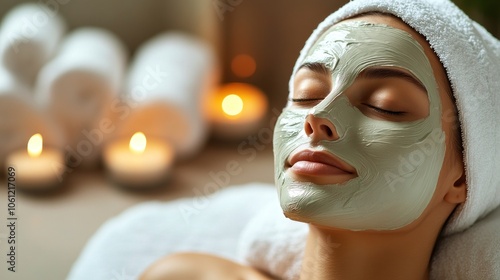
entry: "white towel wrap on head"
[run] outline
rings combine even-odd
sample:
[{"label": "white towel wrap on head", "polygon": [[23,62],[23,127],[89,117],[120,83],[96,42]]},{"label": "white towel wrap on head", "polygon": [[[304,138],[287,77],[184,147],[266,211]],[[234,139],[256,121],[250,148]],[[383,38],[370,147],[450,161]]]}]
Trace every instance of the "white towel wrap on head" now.
[{"label": "white towel wrap on head", "polygon": [[31,85],[35,82],[37,73],[47,61],[52,58],[65,31],[66,27],[61,17],[54,11],[44,5],[40,4],[29,3],[17,6],[13,9],[4,17],[0,30],[0,59],[5,67],[17,76],[25,83]]},{"label": "white towel wrap on head", "polygon": [[126,51],[124,46],[118,38],[108,31],[97,28],[80,28],[69,34],[63,41],[58,55],[49,63],[43,67],[39,74],[36,89],[36,97],[43,105],[47,107],[64,129],[68,140],[66,151],[71,151],[74,157],[78,157],[79,161],[87,165],[92,164],[98,158],[100,146],[111,133],[99,131],[101,122],[109,117],[113,100],[118,100],[118,93],[121,89],[126,63]]},{"label": "white towel wrap on head", "polygon": [[[466,202],[459,207],[445,228],[443,233],[447,235],[464,230],[497,207],[500,203],[500,42],[479,25],[473,21],[449,0],[421,0],[417,1],[397,0],[353,0],[326,18],[310,36],[302,50],[294,68],[295,73],[308,51],[324,30],[343,19],[366,12],[376,11],[393,14],[401,19],[425,37],[445,68],[455,97],[461,125],[468,191]],[[293,87],[293,74],[289,86],[291,94]]]},{"label": "white towel wrap on head", "polygon": [[141,131],[167,141],[173,145],[177,157],[183,158],[188,157],[198,151],[207,138],[207,120],[204,107],[207,101],[207,96],[214,89],[218,76],[217,61],[213,50],[209,45],[194,37],[180,33],[165,33],[156,36],[145,43],[139,49],[130,69],[127,81],[127,98],[130,102],[130,107],[135,108],[129,117],[123,124],[120,134],[124,134],[129,138],[135,131]]}]

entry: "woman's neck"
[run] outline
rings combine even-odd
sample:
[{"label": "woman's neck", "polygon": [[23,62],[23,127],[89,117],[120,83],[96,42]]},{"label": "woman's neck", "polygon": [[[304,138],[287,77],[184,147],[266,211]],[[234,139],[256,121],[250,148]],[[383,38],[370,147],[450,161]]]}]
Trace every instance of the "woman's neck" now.
[{"label": "woman's neck", "polygon": [[301,271],[301,280],[313,279],[318,280],[326,279],[359,280],[389,280],[394,279],[417,280],[428,280],[430,260],[438,232],[426,231],[414,229],[408,231],[391,233],[340,231],[321,228],[311,224]]}]

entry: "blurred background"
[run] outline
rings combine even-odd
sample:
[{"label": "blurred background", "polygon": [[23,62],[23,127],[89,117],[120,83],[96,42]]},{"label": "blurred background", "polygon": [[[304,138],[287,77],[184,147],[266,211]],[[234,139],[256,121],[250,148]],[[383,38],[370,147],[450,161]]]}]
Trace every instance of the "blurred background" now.
[{"label": "blurred background", "polygon": [[[0,224],[6,223],[8,214],[7,168],[14,162],[23,166],[26,150],[31,135],[41,131],[47,144],[63,157],[58,166],[56,186],[36,186],[43,178],[19,187],[16,193],[17,239],[17,273],[7,272],[6,253],[8,232],[5,226],[0,227],[0,279],[64,279],[88,239],[103,222],[135,204],[151,200],[167,201],[184,196],[207,195],[206,182],[215,182],[219,188],[256,181],[273,183],[272,132],[275,119],[285,104],[288,93],[288,80],[295,61],[306,39],[321,20],[348,1],[309,1],[221,0],[107,0],[43,0],[37,1],[0,1],[0,17],[3,21],[6,15],[21,3],[43,5],[64,21],[65,31],[61,31],[61,41],[80,27],[99,27],[114,35],[113,40],[121,42],[125,59],[119,67],[105,68],[114,62],[112,54],[95,60],[100,77],[109,77],[101,72],[116,71],[122,75],[108,103],[116,102],[132,113],[122,119],[118,111],[108,115],[100,111],[96,121],[77,128],[77,135],[84,131],[87,138],[72,139],[75,133],[68,131],[67,117],[55,113],[72,106],[61,102],[64,98],[56,96],[42,97],[40,74],[33,84],[14,78],[7,83],[28,92],[21,109],[17,107],[16,94],[9,89],[0,95],[0,101],[7,105],[0,114],[0,142],[4,148],[0,153],[2,168],[0,198]],[[150,51],[155,52],[155,43],[161,50],[172,48],[172,53],[185,58],[180,63],[170,56],[159,62],[174,65],[171,71],[179,73],[172,82],[180,85],[172,88],[160,82],[158,96],[148,101],[134,103],[126,98],[134,95],[134,87],[124,85],[131,81]],[[500,32],[500,3],[489,0],[455,0],[457,4],[499,38]],[[145,139],[140,155],[134,154],[132,144],[136,132],[147,130],[148,146]],[[100,145],[89,146],[95,155],[95,160],[77,160],[86,148],[81,144],[97,138]],[[185,35],[196,41],[180,39],[149,41],[157,35],[174,31]],[[155,122],[172,126],[165,134],[182,135],[177,138],[156,132]],[[156,147],[153,143],[166,146],[158,149],[163,158],[148,157],[146,150]],[[105,126],[114,128],[109,137],[92,134],[97,127],[104,131]],[[142,165],[147,167],[143,174],[128,176],[130,172],[140,170]],[[141,178],[153,179],[147,187],[141,185]],[[86,104],[88,97],[80,97],[75,103]],[[239,96],[235,102],[225,98],[232,94]],[[46,118],[50,125],[33,124]],[[143,160],[139,166],[122,163]],[[229,166],[237,166],[238,173],[230,173]],[[56,71],[42,68],[48,77]],[[211,82],[193,88],[189,84],[201,84],[206,80]],[[187,70],[181,67],[186,61],[191,63]],[[52,35],[41,32],[41,40]],[[59,50],[45,62],[53,61]],[[179,123],[186,123],[187,131],[183,126],[175,127]],[[41,117],[33,113],[39,109]],[[84,48],[75,53],[86,53]],[[88,114],[96,117],[95,110]],[[152,42],[147,48],[144,42]],[[198,110],[205,112],[198,116]]]},{"label": "blurred background", "polygon": [[[247,0],[217,1],[205,0],[201,1],[189,0],[184,1],[172,0],[144,0],[139,4],[132,0],[112,0],[103,2],[95,0],[84,1],[74,0],[35,1],[35,3],[53,2],[66,4],[58,4],[58,12],[66,20],[69,30],[82,26],[97,26],[106,28],[117,35],[126,45],[131,56],[141,44],[158,33],[170,30],[181,30],[201,37],[216,45],[223,70],[223,81],[243,81],[257,85],[265,92],[270,101],[271,107],[281,108],[285,103],[288,79],[293,65],[305,41],[320,20],[348,1],[326,1],[314,0],[309,2],[299,1],[281,1]],[[257,65],[255,73],[251,77],[240,78],[231,71],[231,61],[237,54],[248,54],[254,58]],[[31,1],[1,1],[0,6],[0,16],[2,16],[19,3]]]}]

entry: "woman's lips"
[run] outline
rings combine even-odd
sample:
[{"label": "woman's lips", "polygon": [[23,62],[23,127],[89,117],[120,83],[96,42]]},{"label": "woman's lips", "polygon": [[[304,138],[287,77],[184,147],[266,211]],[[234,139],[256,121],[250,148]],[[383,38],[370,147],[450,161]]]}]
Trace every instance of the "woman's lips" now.
[{"label": "woman's lips", "polygon": [[316,176],[343,175],[353,175],[357,173],[354,168],[348,165],[329,153],[318,151],[304,150],[296,153],[291,156],[287,164],[290,170],[297,175]]}]

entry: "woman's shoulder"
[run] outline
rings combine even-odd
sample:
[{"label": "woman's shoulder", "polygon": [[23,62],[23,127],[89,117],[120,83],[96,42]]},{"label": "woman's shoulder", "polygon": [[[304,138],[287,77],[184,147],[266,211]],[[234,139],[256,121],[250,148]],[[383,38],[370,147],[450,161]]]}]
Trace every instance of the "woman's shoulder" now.
[{"label": "woman's shoulder", "polygon": [[177,280],[217,280],[222,279],[233,280],[264,280],[273,279],[254,268],[242,265],[226,259],[217,256],[199,253],[179,253],[167,256],[157,261],[147,268],[145,272],[141,275],[140,280],[158,280],[162,279]]}]

